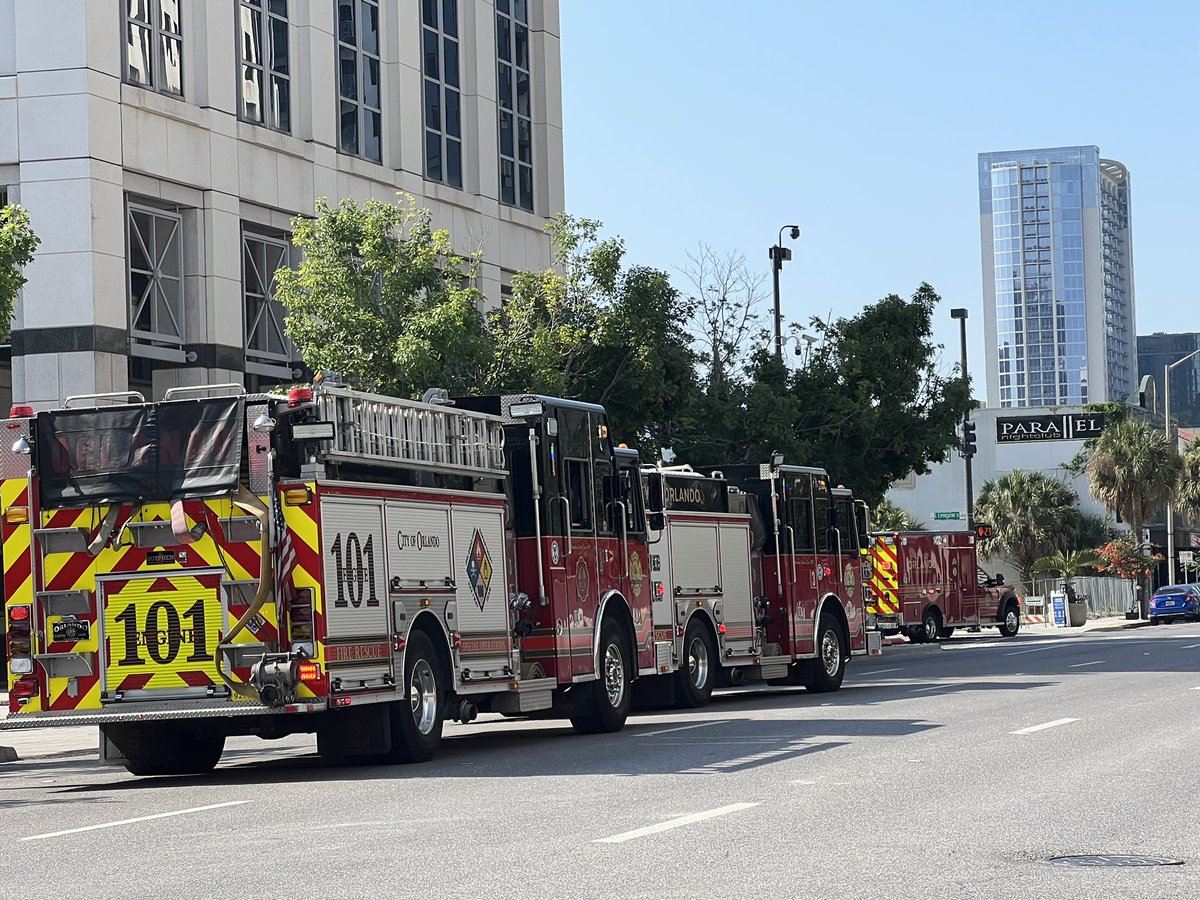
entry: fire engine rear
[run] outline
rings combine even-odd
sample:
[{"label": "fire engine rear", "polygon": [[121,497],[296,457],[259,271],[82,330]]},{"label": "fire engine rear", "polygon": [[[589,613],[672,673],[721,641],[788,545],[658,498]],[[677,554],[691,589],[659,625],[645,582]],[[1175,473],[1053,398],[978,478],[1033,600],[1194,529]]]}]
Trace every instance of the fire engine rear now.
[{"label": "fire engine rear", "polygon": [[1017,635],[1021,623],[1020,602],[1013,588],[1005,582],[1002,575],[990,576],[978,565],[976,536],[965,532],[931,532],[911,531],[876,533],[872,542],[871,612],[876,616],[878,627],[884,634],[906,634],[915,642],[932,642],[950,636],[956,628],[997,627],[1004,637]]}]

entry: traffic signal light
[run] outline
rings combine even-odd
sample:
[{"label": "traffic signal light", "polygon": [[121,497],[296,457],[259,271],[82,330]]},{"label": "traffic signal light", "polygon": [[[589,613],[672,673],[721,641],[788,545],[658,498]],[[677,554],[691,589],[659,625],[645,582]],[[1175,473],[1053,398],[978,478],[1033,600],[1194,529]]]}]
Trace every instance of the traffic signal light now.
[{"label": "traffic signal light", "polygon": [[977,451],[977,447],[975,429],[975,424],[968,420],[963,422],[962,427],[962,452],[965,457],[973,457]]}]

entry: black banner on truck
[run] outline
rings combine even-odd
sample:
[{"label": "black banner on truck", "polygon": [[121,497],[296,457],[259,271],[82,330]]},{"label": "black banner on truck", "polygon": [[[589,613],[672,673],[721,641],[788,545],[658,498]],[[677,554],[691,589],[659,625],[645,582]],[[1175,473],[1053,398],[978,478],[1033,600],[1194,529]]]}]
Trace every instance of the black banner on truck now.
[{"label": "black banner on truck", "polygon": [[723,480],[683,475],[651,474],[651,502],[659,509],[698,512],[728,512],[728,494],[726,484]]},{"label": "black banner on truck", "polygon": [[148,405],[79,410],[67,409],[40,413],[36,420],[35,461],[42,508],[220,496],[237,490],[241,463],[243,404],[241,398],[218,398]]}]

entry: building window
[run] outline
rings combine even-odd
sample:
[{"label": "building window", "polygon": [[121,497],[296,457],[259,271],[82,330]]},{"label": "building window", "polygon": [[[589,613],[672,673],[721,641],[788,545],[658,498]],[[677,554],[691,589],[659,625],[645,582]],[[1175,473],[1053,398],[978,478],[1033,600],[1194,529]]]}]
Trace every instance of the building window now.
[{"label": "building window", "polygon": [[458,19],[458,0],[423,0],[423,21],[422,36],[425,120],[425,175],[427,179],[444,183],[456,188],[463,188],[460,98]]},{"label": "building window", "polygon": [[381,76],[379,30],[379,4],[373,0],[334,0],[337,4],[340,146],[341,152],[362,156],[376,162],[382,162],[381,141]]},{"label": "building window", "polygon": [[530,211],[534,210],[533,185],[530,51],[528,20],[528,0],[496,0],[496,14],[500,165],[500,198],[503,203],[520,207]]},{"label": "building window", "polygon": [[[135,344],[180,352],[184,341],[183,324],[182,253],[182,218],[178,214],[132,204],[128,206],[127,241],[127,266],[130,307],[131,336]],[[175,353],[151,353],[166,358],[174,358]]]},{"label": "building window", "polygon": [[293,347],[284,330],[286,311],[274,297],[275,271],[290,265],[290,245],[286,239],[259,234],[247,230],[243,232],[243,292],[244,344],[248,371],[255,371],[261,374],[278,374],[264,370],[263,366],[286,366],[294,356]]},{"label": "building window", "polygon": [[125,81],[165,93],[182,96],[182,52],[183,42],[180,15],[181,0],[127,0],[125,6],[126,44]]},{"label": "building window", "polygon": [[239,0],[238,21],[241,58],[241,118],[281,131],[290,132],[290,85],[288,7],[287,0]]},{"label": "building window", "polygon": [[0,208],[2,208],[8,204],[8,187],[0,184]]}]

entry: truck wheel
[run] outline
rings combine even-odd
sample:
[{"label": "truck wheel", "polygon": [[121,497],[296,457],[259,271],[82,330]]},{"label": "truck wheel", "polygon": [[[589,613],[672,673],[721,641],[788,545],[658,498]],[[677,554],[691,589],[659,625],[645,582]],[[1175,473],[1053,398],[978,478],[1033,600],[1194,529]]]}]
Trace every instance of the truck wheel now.
[{"label": "truck wheel", "polygon": [[941,639],[945,639],[951,637],[955,631],[955,627],[943,627],[938,629],[938,637]]},{"label": "truck wheel", "polygon": [[941,618],[936,609],[931,609],[926,611],[923,617],[921,626],[923,638],[923,642],[934,643],[938,639],[941,628]]},{"label": "truck wheel", "polygon": [[611,733],[622,730],[630,709],[632,693],[632,671],[625,638],[621,628],[611,619],[606,619],[601,630],[598,679],[582,686],[582,709],[569,719],[577,732],[583,734]]},{"label": "truck wheel", "polygon": [[390,705],[390,721],[392,742],[391,761],[407,763],[428,761],[434,756],[441,743],[444,717],[445,692],[442,668],[432,642],[424,632],[414,629],[408,641],[405,656],[405,684],[407,699]]},{"label": "truck wheel", "polygon": [[1018,633],[1021,623],[1016,604],[1010,601],[1005,607],[1003,616],[999,629],[1000,634],[1004,637],[1013,637]]},{"label": "truck wheel", "polygon": [[683,656],[679,670],[675,673],[676,681],[676,706],[680,708],[696,708],[708,705],[713,691],[717,659],[708,630],[699,619],[693,618],[686,628],[683,645]]},{"label": "truck wheel", "polygon": [[811,678],[806,685],[807,690],[816,693],[835,692],[841,685],[844,678],[847,656],[841,627],[834,617],[826,613],[820,617],[817,638],[817,659],[812,661]]},{"label": "truck wheel", "polygon": [[109,731],[109,737],[125,757],[123,763],[128,772],[136,776],[170,776],[203,774],[212,770],[217,764],[223,752],[225,735],[209,731],[193,731],[162,725],[129,725],[121,727],[119,731]]}]

